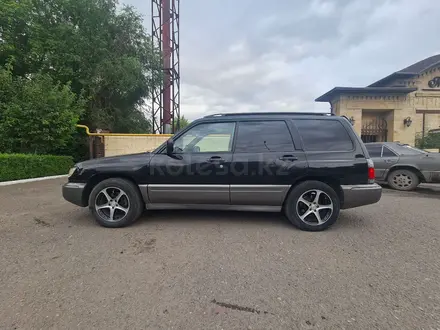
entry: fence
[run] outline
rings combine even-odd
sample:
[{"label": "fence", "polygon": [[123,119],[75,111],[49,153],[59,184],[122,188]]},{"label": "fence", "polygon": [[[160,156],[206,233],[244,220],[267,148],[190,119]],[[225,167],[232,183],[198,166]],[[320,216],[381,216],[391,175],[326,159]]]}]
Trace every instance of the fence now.
[{"label": "fence", "polygon": [[155,136],[104,136],[104,148],[105,156],[111,156],[127,154],[139,153],[149,151],[151,151],[155,149],[167,140],[170,136],[159,135]]},{"label": "fence", "polygon": [[135,134],[113,133],[91,133],[88,127],[84,125],[77,125],[77,127],[85,129],[89,139],[89,149],[90,158],[95,158],[129,154],[151,151],[159,146],[172,136],[171,134]]}]

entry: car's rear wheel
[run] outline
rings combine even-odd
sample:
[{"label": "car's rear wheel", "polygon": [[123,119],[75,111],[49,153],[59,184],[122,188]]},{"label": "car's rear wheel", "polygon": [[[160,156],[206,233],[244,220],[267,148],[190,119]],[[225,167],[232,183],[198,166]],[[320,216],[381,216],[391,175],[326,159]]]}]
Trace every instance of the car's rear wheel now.
[{"label": "car's rear wheel", "polygon": [[325,183],[318,181],[306,181],[299,184],[291,190],[285,202],[285,214],[292,224],[303,230],[312,231],[318,231],[326,229],[335,223],[339,215],[340,209],[340,199],[334,189]]},{"label": "car's rear wheel", "polygon": [[388,184],[394,189],[402,191],[410,191],[415,189],[419,185],[420,181],[417,175],[414,171],[402,169],[403,170],[396,170],[389,174],[388,179]]},{"label": "car's rear wheel", "polygon": [[144,208],[141,195],[140,194],[137,187],[131,182],[127,180],[119,178],[111,178],[101,182],[94,187],[89,198],[89,208],[95,219],[101,226],[115,228],[129,225],[138,219]]}]

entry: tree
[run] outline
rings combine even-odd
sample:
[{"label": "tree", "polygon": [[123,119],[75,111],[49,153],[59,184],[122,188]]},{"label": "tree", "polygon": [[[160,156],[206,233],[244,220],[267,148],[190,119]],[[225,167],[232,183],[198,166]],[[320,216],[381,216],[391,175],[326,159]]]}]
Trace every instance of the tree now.
[{"label": "tree", "polygon": [[103,128],[118,132],[145,132],[150,125],[142,110],[143,101],[151,94],[151,90],[160,86],[162,76],[160,55],[157,49],[152,47],[151,40],[144,29],[141,15],[131,7],[117,8],[117,0],[20,0],[2,0],[0,4],[0,64],[13,63],[12,76],[26,77],[30,74],[47,74],[60,86],[67,86],[78,96],[83,95],[86,101],[81,121],[93,128]]},{"label": "tree", "polygon": [[191,122],[182,115],[181,117],[177,119],[175,126],[175,130],[179,129],[180,130],[185,129],[183,128],[187,127],[190,123]]},{"label": "tree", "polygon": [[424,135],[421,133],[416,134],[415,142],[415,146],[418,148],[423,149],[440,149],[440,133],[436,132],[429,132]]},{"label": "tree", "polygon": [[83,110],[84,100],[73,93],[68,85],[63,85],[54,82],[49,75],[40,74],[32,75],[26,78],[20,77],[13,77],[11,70],[0,67],[0,93],[1,97],[0,108],[0,144],[2,152],[49,153],[66,145],[70,140],[76,124]]}]

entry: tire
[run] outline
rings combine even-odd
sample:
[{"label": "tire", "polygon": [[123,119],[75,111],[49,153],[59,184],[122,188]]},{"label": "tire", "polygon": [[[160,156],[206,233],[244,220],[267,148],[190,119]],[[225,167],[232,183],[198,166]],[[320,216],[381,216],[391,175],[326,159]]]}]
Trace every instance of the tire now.
[{"label": "tire", "polygon": [[137,187],[131,182],[127,180],[119,178],[111,178],[98,183],[93,189],[89,198],[89,208],[97,223],[104,227],[115,228],[124,227],[130,225],[138,219],[144,210],[144,204],[140,193]]},{"label": "tire", "polygon": [[[286,216],[293,225],[302,230],[311,231],[320,231],[328,228],[335,223],[339,215],[340,209],[340,198],[333,188],[323,182],[317,181],[306,181],[299,184],[292,189],[285,201],[284,210]],[[318,190],[320,194],[316,205],[316,197]],[[321,205],[322,209],[321,210],[317,209],[317,205]],[[318,221],[317,212],[319,216],[322,221]],[[305,214],[309,212],[309,215]]]},{"label": "tire", "polygon": [[403,170],[396,170],[391,172],[388,176],[387,180],[390,187],[396,190],[405,191],[410,191],[415,189],[419,185],[420,181],[418,175],[414,171],[402,169]]}]

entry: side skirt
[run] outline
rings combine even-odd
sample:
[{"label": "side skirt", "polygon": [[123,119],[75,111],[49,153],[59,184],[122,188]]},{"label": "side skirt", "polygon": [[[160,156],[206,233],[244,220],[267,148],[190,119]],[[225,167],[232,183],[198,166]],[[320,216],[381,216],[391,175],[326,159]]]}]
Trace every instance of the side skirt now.
[{"label": "side skirt", "polygon": [[207,210],[230,211],[237,211],[260,212],[280,212],[282,208],[281,206],[271,206],[249,205],[232,205],[210,204],[182,204],[160,203],[146,203],[146,209],[149,210],[181,209],[196,210]]}]

